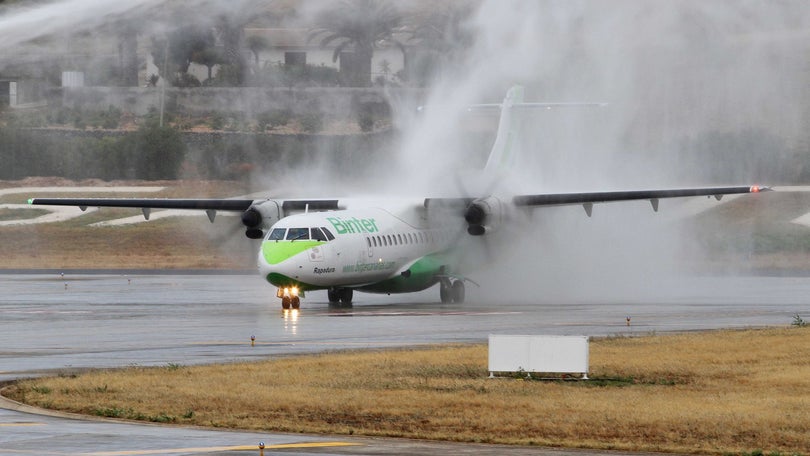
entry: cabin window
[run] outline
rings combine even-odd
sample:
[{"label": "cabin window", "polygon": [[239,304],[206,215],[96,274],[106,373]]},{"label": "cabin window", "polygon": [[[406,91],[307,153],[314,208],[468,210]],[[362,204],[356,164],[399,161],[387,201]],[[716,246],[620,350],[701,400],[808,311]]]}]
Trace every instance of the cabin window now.
[{"label": "cabin window", "polygon": [[325,227],[321,227],[321,229],[326,236],[329,241],[334,240],[335,238],[335,236]]},{"label": "cabin window", "polygon": [[367,244],[368,248],[371,248],[372,244],[371,243],[371,239],[368,237],[366,237]]},{"label": "cabin window", "polygon": [[296,240],[309,240],[309,228],[290,228],[287,233],[286,239],[291,241]]},{"label": "cabin window", "polygon": [[311,228],[310,227],[311,235],[311,239],[324,242],[328,241],[327,237],[324,235],[320,228],[315,227]]},{"label": "cabin window", "polygon": [[394,245],[393,240],[391,235],[386,235],[388,243],[387,245],[393,246]]},{"label": "cabin window", "polygon": [[373,242],[373,246],[375,247],[379,247],[378,242],[378,236],[377,238],[376,236],[372,238]]},{"label": "cabin window", "polygon": [[279,240],[283,240],[286,232],[286,228],[275,228],[269,233],[268,240],[273,240],[277,241]]},{"label": "cabin window", "polygon": [[404,244],[403,239],[401,234],[398,234],[397,236],[399,244]]}]

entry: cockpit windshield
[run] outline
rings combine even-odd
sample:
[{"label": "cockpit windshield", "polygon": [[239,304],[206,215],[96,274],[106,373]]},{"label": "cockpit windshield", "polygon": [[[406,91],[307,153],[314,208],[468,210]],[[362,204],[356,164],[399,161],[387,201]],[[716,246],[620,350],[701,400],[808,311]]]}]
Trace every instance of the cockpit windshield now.
[{"label": "cockpit windshield", "polygon": [[311,238],[314,240],[326,242],[328,240],[321,230],[320,228],[314,227],[310,229],[311,231]]},{"label": "cockpit windshield", "polygon": [[282,240],[283,240],[286,233],[286,228],[274,228],[269,234],[267,238],[267,240],[275,241]]},{"label": "cockpit windshield", "polygon": [[335,239],[334,235],[325,227],[313,227],[311,228],[273,228],[267,236],[265,240],[274,241],[278,241],[285,240],[289,241],[304,240],[314,240],[323,242],[327,242]]},{"label": "cockpit windshield", "polygon": [[290,228],[287,233],[286,240],[309,240],[309,228]]}]

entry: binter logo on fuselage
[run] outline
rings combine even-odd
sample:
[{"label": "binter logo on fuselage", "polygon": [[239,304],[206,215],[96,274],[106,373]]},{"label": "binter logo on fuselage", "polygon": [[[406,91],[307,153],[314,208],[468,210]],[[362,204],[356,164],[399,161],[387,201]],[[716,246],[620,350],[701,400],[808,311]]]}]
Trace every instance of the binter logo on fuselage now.
[{"label": "binter logo on fuselage", "polygon": [[327,219],[335,229],[338,235],[339,234],[372,233],[379,232],[375,218],[365,218],[359,219],[355,217],[350,219],[342,219],[338,217],[327,217]]}]

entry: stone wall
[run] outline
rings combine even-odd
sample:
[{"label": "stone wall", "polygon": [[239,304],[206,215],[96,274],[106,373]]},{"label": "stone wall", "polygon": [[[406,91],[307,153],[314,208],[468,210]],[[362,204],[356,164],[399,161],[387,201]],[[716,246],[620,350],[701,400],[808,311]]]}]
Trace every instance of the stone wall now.
[{"label": "stone wall", "polygon": [[[356,112],[359,106],[370,105],[387,105],[393,111],[414,109],[423,102],[425,91],[421,89],[355,88],[247,88],[202,87],[198,88],[167,88],[165,92],[165,110],[192,115],[205,115],[215,111],[221,113],[231,112],[252,115],[277,109],[289,109],[295,114],[319,112],[327,116],[341,116]],[[151,108],[160,109],[162,88],[150,87],[145,88],[129,87],[66,87],[52,90],[48,101],[51,106],[61,106],[86,110],[105,110],[112,106],[137,115],[145,115]]]}]

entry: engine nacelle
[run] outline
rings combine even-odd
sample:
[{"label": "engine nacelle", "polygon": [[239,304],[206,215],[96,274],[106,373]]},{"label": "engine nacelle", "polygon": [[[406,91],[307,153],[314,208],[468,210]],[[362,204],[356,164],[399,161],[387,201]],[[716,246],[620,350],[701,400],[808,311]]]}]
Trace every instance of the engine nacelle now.
[{"label": "engine nacelle", "polygon": [[493,232],[499,226],[503,219],[504,206],[498,198],[492,197],[476,199],[469,205],[465,211],[465,219],[468,224],[467,232],[471,235],[478,236]]},{"label": "engine nacelle", "polygon": [[281,205],[275,200],[256,201],[241,215],[241,219],[246,228],[246,237],[253,239],[261,239],[264,235],[265,231],[281,219]]}]

